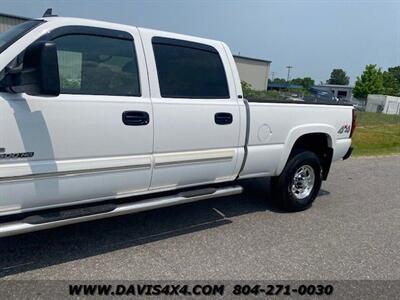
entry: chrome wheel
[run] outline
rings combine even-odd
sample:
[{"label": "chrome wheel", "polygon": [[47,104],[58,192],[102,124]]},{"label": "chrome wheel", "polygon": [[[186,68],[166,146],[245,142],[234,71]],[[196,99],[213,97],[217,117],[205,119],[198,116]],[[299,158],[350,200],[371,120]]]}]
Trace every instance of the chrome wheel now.
[{"label": "chrome wheel", "polygon": [[291,190],[293,194],[296,198],[300,200],[305,198],[308,197],[311,193],[313,189],[315,182],[315,174],[314,170],[311,166],[307,165],[302,165],[295,173],[292,182],[291,186]]}]

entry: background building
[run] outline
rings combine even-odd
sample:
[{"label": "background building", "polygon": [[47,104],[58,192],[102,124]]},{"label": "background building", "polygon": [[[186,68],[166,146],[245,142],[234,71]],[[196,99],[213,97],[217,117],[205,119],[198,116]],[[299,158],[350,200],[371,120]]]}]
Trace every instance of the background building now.
[{"label": "background building", "polygon": [[234,59],[238,69],[239,75],[241,80],[246,82],[250,84],[254,90],[267,90],[268,79],[270,68],[271,61],[260,59],[234,55]]},{"label": "background building", "polygon": [[328,91],[333,93],[333,95],[339,99],[344,101],[351,102],[353,99],[352,93],[353,87],[351,86],[339,85],[325,84],[323,85],[319,85],[315,86],[316,88]]},{"label": "background building", "polygon": [[29,18],[18,16],[7,14],[1,13],[0,11],[0,33],[6,31],[12,27],[28,20],[29,20]]},{"label": "background building", "polygon": [[289,90],[298,89],[303,89],[303,86],[298,84],[294,84],[283,82],[269,82],[267,88],[268,90],[285,91],[291,89]]}]

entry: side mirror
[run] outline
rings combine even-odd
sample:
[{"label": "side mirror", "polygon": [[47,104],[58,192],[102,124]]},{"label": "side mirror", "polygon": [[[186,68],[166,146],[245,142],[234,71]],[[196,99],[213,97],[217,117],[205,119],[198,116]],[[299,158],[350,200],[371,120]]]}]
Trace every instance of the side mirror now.
[{"label": "side mirror", "polygon": [[6,68],[6,72],[4,80],[6,84],[7,89],[15,93],[20,93],[24,92],[31,95],[39,95],[58,96],[60,93],[60,86],[58,65],[57,50],[55,43],[50,41],[39,41],[29,46],[25,51],[23,59],[23,66],[20,66],[12,68]]}]

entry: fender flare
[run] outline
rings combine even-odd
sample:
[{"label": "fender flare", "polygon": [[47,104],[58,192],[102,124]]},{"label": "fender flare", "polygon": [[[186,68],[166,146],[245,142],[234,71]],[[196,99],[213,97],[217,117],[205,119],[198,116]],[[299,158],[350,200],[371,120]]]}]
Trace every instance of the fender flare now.
[{"label": "fender flare", "polygon": [[293,147],[298,139],[303,136],[309,134],[321,133],[327,135],[328,139],[328,147],[332,148],[334,152],[336,140],[336,129],[332,126],[324,124],[309,124],[307,125],[303,125],[292,128],[288,134],[285,143],[284,150],[282,154],[281,159],[279,163],[276,172],[276,176],[280,175],[284,168],[286,164]]}]

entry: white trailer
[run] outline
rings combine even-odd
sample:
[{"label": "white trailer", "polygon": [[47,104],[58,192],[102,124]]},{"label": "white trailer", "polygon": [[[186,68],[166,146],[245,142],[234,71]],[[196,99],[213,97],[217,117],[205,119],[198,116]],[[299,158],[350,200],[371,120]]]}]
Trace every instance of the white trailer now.
[{"label": "white trailer", "polygon": [[368,112],[372,112],[390,114],[395,114],[400,115],[400,97],[389,96],[387,95],[369,94],[367,100],[366,111]]}]

